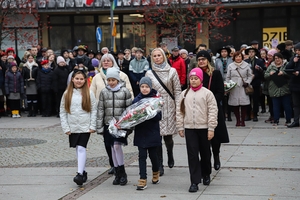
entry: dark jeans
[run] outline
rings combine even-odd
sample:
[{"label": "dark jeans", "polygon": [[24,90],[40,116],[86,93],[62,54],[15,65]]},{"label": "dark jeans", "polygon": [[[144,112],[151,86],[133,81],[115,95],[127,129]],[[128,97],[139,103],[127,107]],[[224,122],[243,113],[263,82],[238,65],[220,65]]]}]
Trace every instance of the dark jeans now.
[{"label": "dark jeans", "polygon": [[[211,157],[210,142],[207,137],[208,131],[207,129],[185,129],[186,146],[187,150],[188,157],[188,161],[190,176],[191,183],[195,184],[199,184],[201,181],[201,177],[206,175],[210,175],[211,173]],[[199,153],[200,152],[201,161],[200,162]]]},{"label": "dark jeans", "polygon": [[261,87],[259,86],[253,86],[254,92],[252,96],[253,104],[253,110],[254,116],[257,116],[257,114],[259,111],[259,109],[260,95]]},{"label": "dark jeans", "polygon": [[286,121],[289,122],[291,121],[292,112],[291,103],[291,95],[284,95],[286,96],[276,97],[272,97],[273,104],[274,118],[274,122],[278,122],[280,117],[281,104],[284,108],[286,119]]},{"label": "dark jeans", "polygon": [[52,106],[52,96],[50,91],[48,92],[43,92],[39,93],[41,94],[41,99],[42,111],[42,115],[50,116],[51,114],[52,108],[51,110]]},{"label": "dark jeans", "polygon": [[140,179],[147,179],[147,165],[146,161],[147,157],[147,152],[149,153],[149,157],[151,161],[152,165],[152,172],[158,172],[159,170],[159,165],[157,153],[157,147],[152,147],[146,148],[138,147],[139,155],[139,163]]},{"label": "dark jeans", "polygon": [[300,107],[300,92],[292,92],[293,107],[294,115],[294,122],[299,123]]}]

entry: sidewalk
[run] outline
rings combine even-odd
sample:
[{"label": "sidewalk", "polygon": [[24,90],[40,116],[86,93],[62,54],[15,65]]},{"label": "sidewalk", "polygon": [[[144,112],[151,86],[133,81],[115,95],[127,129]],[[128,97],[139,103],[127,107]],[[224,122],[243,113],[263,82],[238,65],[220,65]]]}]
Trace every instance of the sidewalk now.
[{"label": "sidewalk", "polygon": [[[260,115],[259,122],[247,122],[245,128],[238,128],[234,127],[235,122],[227,122],[231,143],[222,145],[220,154],[222,167],[218,172],[214,170],[211,176],[212,180],[210,186],[199,185],[199,190],[196,194],[187,192],[190,186],[185,139],[178,136],[174,137],[175,144],[174,148],[175,162],[174,168],[170,169],[166,166],[167,159],[164,160],[165,170],[165,175],[161,177],[161,183],[157,185],[151,184],[151,166],[148,167],[148,188],[143,191],[136,191],[136,185],[139,178],[138,172],[137,151],[132,145],[132,140],[124,150],[128,166],[126,169],[129,181],[126,186],[112,186],[113,177],[106,174],[107,161],[99,158],[106,158],[102,140],[96,135],[92,136],[87,155],[89,160],[87,168],[89,180],[82,188],[77,187],[72,181],[76,171],[75,156],[73,150],[66,147],[67,143],[66,139],[61,136],[57,136],[59,131],[59,120],[49,118],[45,126],[42,118],[39,124],[44,127],[53,127],[51,128],[42,128],[57,131],[53,139],[57,145],[52,148],[61,148],[63,152],[57,152],[57,160],[66,162],[67,158],[63,154],[70,154],[69,158],[72,162],[65,164],[53,161],[53,166],[47,168],[45,164],[40,167],[34,161],[24,164],[14,161],[16,166],[5,166],[1,164],[0,173],[1,180],[0,187],[0,199],[77,199],[81,200],[106,199],[128,199],[132,200],[139,199],[195,199],[204,200],[217,199],[244,200],[299,199],[300,193],[300,147],[300,128],[288,129],[282,125],[275,127],[263,122],[267,118],[267,114]],[[22,147],[0,148],[1,162],[5,153],[14,155],[16,150],[21,148],[25,152],[31,152],[35,156],[34,150],[38,149],[46,157],[48,156],[40,146],[44,147],[48,152],[52,149],[46,147],[47,143],[52,143],[50,138],[45,138],[46,143],[38,144],[36,148]],[[0,141],[9,136],[9,129],[3,128],[3,120],[8,118],[0,118]],[[27,134],[33,138],[40,139],[37,134],[31,133],[33,129],[28,128],[21,136]],[[7,128],[15,127],[6,122]],[[17,132],[12,132],[10,136],[16,136]],[[165,148],[163,158],[167,158]],[[285,120],[281,118],[281,125]],[[25,118],[21,119],[28,123]],[[64,142],[56,142],[62,140]]]}]

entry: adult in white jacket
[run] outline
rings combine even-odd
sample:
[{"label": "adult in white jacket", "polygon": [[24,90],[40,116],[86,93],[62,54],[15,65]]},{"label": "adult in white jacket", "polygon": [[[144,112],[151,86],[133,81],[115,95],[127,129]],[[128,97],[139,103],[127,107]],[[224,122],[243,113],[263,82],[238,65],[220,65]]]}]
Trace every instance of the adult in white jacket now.
[{"label": "adult in white jacket", "polygon": [[97,104],[97,102],[93,93],[89,89],[87,83],[87,76],[84,70],[77,70],[73,73],[71,82],[62,97],[60,107],[60,117],[62,129],[65,134],[69,135],[69,139],[70,147],[76,148],[76,151],[78,163],[78,172],[73,181],[78,185],[82,185],[87,179],[87,172],[85,171],[86,155],[86,149],[90,134],[96,131]]}]

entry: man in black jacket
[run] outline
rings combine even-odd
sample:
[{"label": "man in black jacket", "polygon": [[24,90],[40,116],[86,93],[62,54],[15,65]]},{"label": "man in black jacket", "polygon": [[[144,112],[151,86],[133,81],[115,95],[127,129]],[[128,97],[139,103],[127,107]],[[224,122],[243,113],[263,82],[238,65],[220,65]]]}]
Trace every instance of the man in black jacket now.
[{"label": "man in black jacket", "polygon": [[286,70],[290,70],[292,72],[288,72],[291,74],[290,89],[291,93],[292,92],[293,107],[294,115],[294,121],[292,124],[288,125],[288,128],[299,127],[300,104],[300,74],[299,76],[300,70],[300,43],[297,43],[294,47],[295,51],[295,55],[290,61],[286,67]]},{"label": "man in black jacket", "polygon": [[[245,50],[246,55],[249,55],[249,58],[244,61],[248,63],[251,65],[252,72],[254,76],[252,81],[251,84],[254,90],[254,92],[252,96],[253,104],[253,121],[256,122],[258,121],[257,115],[259,110],[259,106],[261,86],[266,68],[263,61],[255,56],[259,54],[258,50],[255,48],[251,47]],[[250,120],[251,105],[249,109],[248,108],[247,116],[246,120]]]}]

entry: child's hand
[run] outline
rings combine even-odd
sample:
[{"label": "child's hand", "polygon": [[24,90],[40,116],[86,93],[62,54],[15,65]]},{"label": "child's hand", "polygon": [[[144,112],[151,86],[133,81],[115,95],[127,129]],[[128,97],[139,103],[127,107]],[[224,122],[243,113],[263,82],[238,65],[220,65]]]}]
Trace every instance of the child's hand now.
[{"label": "child's hand", "polygon": [[184,131],[182,129],[180,132],[179,130],[179,135],[182,137],[184,137]]},{"label": "child's hand", "polygon": [[89,132],[91,133],[95,133],[97,131],[90,129]]},{"label": "child's hand", "polygon": [[120,130],[122,128],[118,125],[115,125],[117,128],[118,129]]},{"label": "child's hand", "polygon": [[72,133],[70,131],[65,133],[66,135],[70,135]]},{"label": "child's hand", "polygon": [[209,129],[208,134],[208,140],[211,140],[214,136],[214,131],[210,131]]}]

